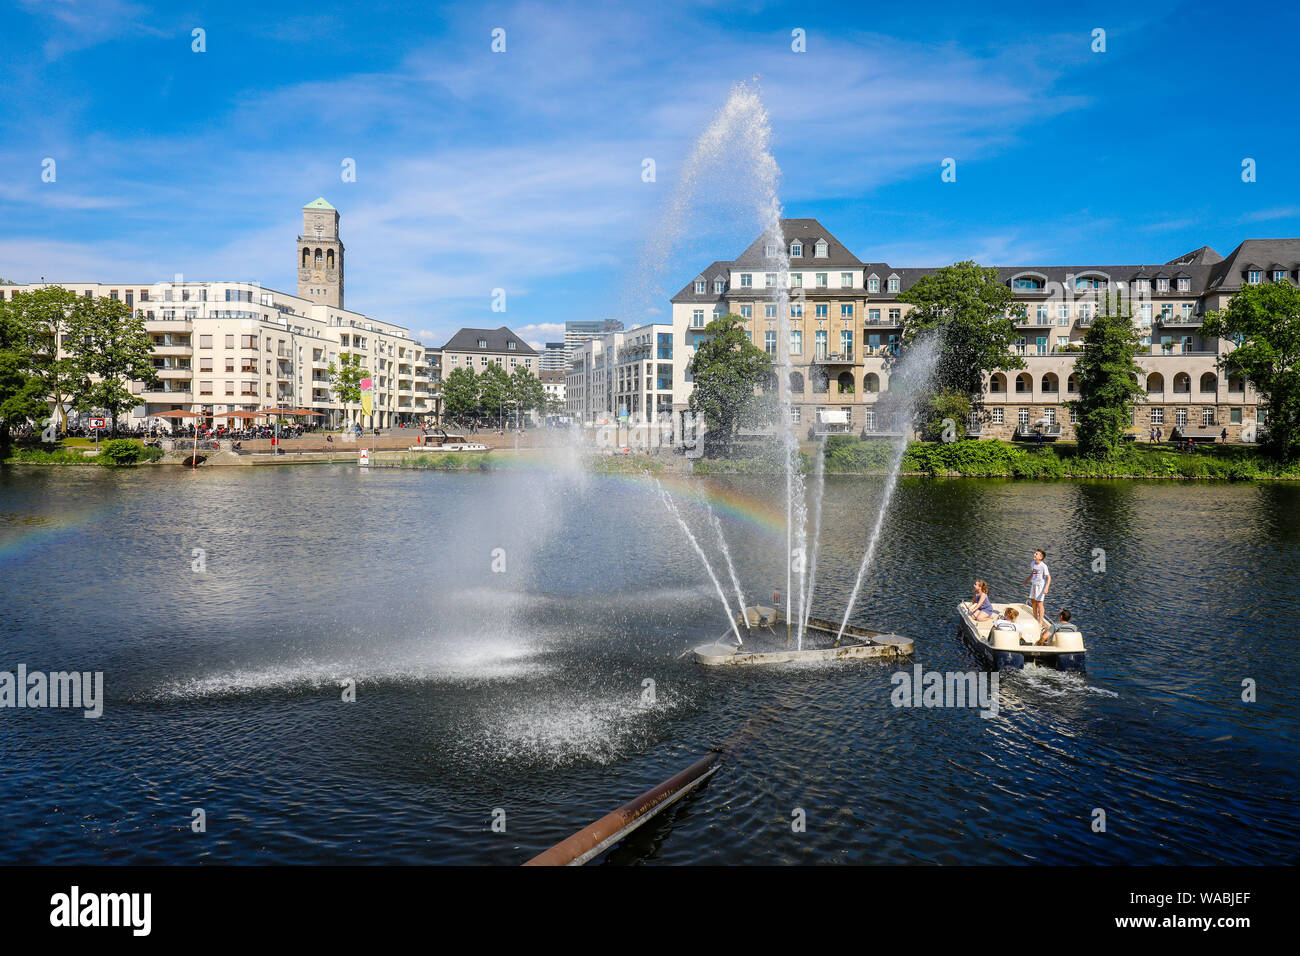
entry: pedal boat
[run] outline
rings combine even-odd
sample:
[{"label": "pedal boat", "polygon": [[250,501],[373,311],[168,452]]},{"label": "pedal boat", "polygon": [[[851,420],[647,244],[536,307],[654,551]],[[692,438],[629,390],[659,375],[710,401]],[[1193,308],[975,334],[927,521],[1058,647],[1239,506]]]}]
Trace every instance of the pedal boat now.
[{"label": "pedal boat", "polygon": [[[1025,629],[1014,631],[994,628],[996,619],[976,621],[963,603],[958,606],[960,629],[965,641],[984,661],[991,669],[1018,669],[1031,665],[1051,668],[1063,671],[1084,671],[1086,651],[1082,633],[1076,629],[1057,630],[1048,644],[1040,645],[1031,642]],[[1037,628],[1032,609],[1025,603],[996,604],[992,605],[999,615],[1008,607],[1014,607],[1018,613],[1018,622],[1030,621],[1029,630],[1036,634]]]}]

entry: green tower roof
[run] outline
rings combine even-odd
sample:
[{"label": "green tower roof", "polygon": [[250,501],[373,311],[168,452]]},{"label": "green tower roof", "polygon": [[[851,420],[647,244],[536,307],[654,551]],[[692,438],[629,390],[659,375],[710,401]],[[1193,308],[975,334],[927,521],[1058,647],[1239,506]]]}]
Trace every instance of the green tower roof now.
[{"label": "green tower roof", "polygon": [[322,209],[335,210],[335,208],[327,201],[322,197],[317,198],[303,207],[305,209]]}]

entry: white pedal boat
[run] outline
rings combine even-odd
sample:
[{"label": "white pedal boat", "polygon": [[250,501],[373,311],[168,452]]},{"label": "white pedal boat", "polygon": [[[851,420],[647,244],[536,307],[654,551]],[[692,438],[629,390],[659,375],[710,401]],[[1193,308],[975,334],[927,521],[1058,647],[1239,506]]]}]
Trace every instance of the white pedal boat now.
[{"label": "white pedal boat", "polygon": [[998,616],[1009,607],[1015,608],[1018,615],[1015,629],[997,627],[998,618],[977,622],[963,602],[958,608],[961,632],[966,642],[992,669],[1018,669],[1030,664],[1066,671],[1084,671],[1086,652],[1082,633],[1069,624],[1057,624],[1058,629],[1048,644],[1038,645],[1039,629],[1031,608],[1024,603],[992,604]]}]

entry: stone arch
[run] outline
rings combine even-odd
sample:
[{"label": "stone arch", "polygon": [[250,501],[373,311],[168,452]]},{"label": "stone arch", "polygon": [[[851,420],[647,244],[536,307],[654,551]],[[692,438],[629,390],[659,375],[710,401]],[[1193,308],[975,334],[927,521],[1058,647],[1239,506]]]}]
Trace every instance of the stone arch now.
[{"label": "stone arch", "polygon": [[1149,394],[1156,393],[1162,393],[1164,390],[1164,380],[1162,375],[1156,371],[1147,376],[1146,389]]},{"label": "stone arch", "polygon": [[1173,391],[1176,393],[1190,393],[1191,389],[1191,380],[1190,375],[1186,372],[1180,372],[1175,374],[1173,381]]},{"label": "stone arch", "polygon": [[314,251],[314,264],[318,267],[323,266],[323,252],[321,248],[316,248]]},{"label": "stone arch", "polygon": [[997,372],[990,377],[989,390],[992,393],[1005,393],[1007,390],[1007,382],[1006,377],[1002,372]]},{"label": "stone arch", "polygon": [[842,394],[849,394],[855,391],[855,383],[853,373],[847,370],[840,373],[837,377],[838,392]]},{"label": "stone arch", "polygon": [[864,392],[871,393],[876,393],[880,391],[880,378],[876,373],[872,372],[865,375],[864,380]]},{"label": "stone arch", "polygon": [[1016,393],[1032,393],[1032,377],[1027,373],[1019,373],[1016,378]]},{"label": "stone arch", "polygon": [[1077,375],[1074,373],[1070,373],[1067,378],[1067,392],[1072,393],[1078,393],[1078,386]]},{"label": "stone arch", "polygon": [[1200,391],[1203,393],[1212,393],[1217,391],[1218,383],[1218,379],[1215,373],[1207,371],[1200,376]]},{"label": "stone arch", "polygon": [[1059,392],[1059,379],[1055,373],[1048,372],[1043,375],[1041,383],[1041,390],[1045,393],[1054,393]]},{"label": "stone arch", "polygon": [[309,268],[310,264],[310,249],[306,247],[303,247],[302,252],[302,257],[301,268]]},{"label": "stone arch", "polygon": [[333,249],[326,250],[326,268],[332,270],[335,268],[335,253]]},{"label": "stone arch", "polygon": [[813,393],[826,393],[829,389],[829,378],[828,374],[824,368],[814,367],[811,372]]}]

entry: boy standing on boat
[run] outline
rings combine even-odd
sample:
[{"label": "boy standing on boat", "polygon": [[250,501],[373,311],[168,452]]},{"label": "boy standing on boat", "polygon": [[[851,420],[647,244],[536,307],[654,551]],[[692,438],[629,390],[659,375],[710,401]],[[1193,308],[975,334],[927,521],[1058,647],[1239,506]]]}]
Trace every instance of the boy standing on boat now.
[{"label": "boy standing on boat", "polygon": [[1030,603],[1034,614],[1041,628],[1047,626],[1044,609],[1044,601],[1051,584],[1051,576],[1045,561],[1045,550],[1039,549],[1034,552],[1034,557],[1029,577],[1021,584],[1031,586]]}]

